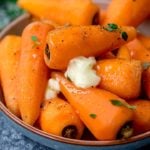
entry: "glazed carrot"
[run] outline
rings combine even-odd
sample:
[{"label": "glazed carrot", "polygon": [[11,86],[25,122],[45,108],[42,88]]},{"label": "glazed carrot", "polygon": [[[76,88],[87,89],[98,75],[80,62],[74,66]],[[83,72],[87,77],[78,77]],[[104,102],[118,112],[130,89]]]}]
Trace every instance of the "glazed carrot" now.
[{"label": "glazed carrot", "polygon": [[46,44],[46,38],[47,34],[53,27],[43,23],[39,22],[33,22],[26,27],[23,32],[22,37],[21,51],[20,62],[18,70],[18,75],[17,92],[18,90],[17,98],[19,105],[22,119],[27,123],[33,125],[34,123],[37,119],[39,115],[40,109],[40,105],[43,99],[44,94],[46,85],[47,83],[48,69],[45,64],[44,61],[43,54]]},{"label": "glazed carrot", "polygon": [[98,24],[98,21],[97,21],[99,14],[99,7],[93,3],[92,2],[91,0],[60,0],[36,0],[19,0],[18,2],[19,6],[20,6],[28,11],[32,14],[41,19],[45,19],[52,20],[61,25],[63,25],[67,23],[74,25],[83,25]]},{"label": "glazed carrot", "polygon": [[123,0],[125,1],[119,0],[112,0],[109,5],[109,6],[107,10],[106,18],[103,23],[104,24],[111,23],[115,23],[121,25],[126,25],[137,26],[145,20],[148,16],[150,11],[149,12],[150,1],[148,0]]},{"label": "glazed carrot", "polygon": [[141,84],[142,66],[140,61],[135,60],[117,59],[108,59],[106,60],[102,60],[98,61],[96,66],[97,74],[101,77],[101,81],[99,85],[100,88],[107,90],[127,100],[131,99],[136,98],[140,95]]},{"label": "glazed carrot", "polygon": [[106,17],[106,12],[107,14],[106,10],[101,10],[100,14],[99,23],[99,24],[103,25],[102,24]]},{"label": "glazed carrot", "polygon": [[131,58],[135,59],[140,60],[143,62],[150,62],[150,51],[143,46],[145,45],[141,45],[143,44],[137,39],[132,40],[134,41],[129,42],[126,46],[128,47],[131,57]]},{"label": "glazed carrot", "polygon": [[127,104],[124,100],[113,94],[104,90],[93,88],[83,89],[75,87],[74,85],[61,74],[57,73],[52,73],[52,77],[56,78],[59,82],[61,91],[75,110],[76,110],[79,116],[84,123],[94,136],[99,140],[112,140],[117,138],[117,135],[120,130],[124,125],[132,120],[132,110],[126,107],[122,107],[116,106],[112,104],[112,100],[117,100],[121,103]]},{"label": "glazed carrot", "polygon": [[142,83],[144,92],[149,100],[150,98],[150,65],[148,68],[143,71],[142,76]]},{"label": "glazed carrot", "polygon": [[150,130],[150,101],[141,99],[139,100],[132,101],[129,103],[137,107],[136,108],[134,111],[133,124],[133,125],[135,133],[136,134],[142,133]]},{"label": "glazed carrot", "polygon": [[52,98],[54,99],[46,100],[45,100],[42,106],[43,106],[41,110],[40,116],[39,118],[41,129],[46,132],[56,135],[65,137],[67,138],[80,139],[83,133],[84,127],[83,123],[82,122],[75,112],[71,105],[62,99],[58,98]]},{"label": "glazed carrot", "polygon": [[150,50],[150,36],[146,36],[141,34],[140,33],[137,37],[140,42],[149,50]]},{"label": "glazed carrot", "polygon": [[21,43],[21,39],[19,36],[9,35],[8,35],[1,41],[0,46],[0,74],[1,84],[3,91],[5,101],[6,105],[10,111],[14,114],[19,117],[20,115],[20,113],[18,103],[16,99],[17,92],[16,91],[16,81],[17,81],[16,77],[17,73],[17,69],[19,62],[20,53]]},{"label": "glazed carrot", "polygon": [[117,55],[117,58],[126,59],[131,59],[130,53],[128,48],[126,47],[128,46],[123,45],[123,46],[119,48]]},{"label": "glazed carrot", "polygon": [[[136,34],[136,30],[132,27],[123,27],[119,29],[116,29],[112,31],[109,31],[108,27],[102,28],[104,27],[98,26],[72,26],[70,27],[66,27],[49,32],[47,43],[48,41],[48,46],[45,51],[45,61],[47,65],[49,68],[62,70],[66,68],[70,60],[75,57],[80,56],[98,56],[103,54],[114,49],[118,48],[129,41],[135,38]],[[122,33],[126,33],[128,35],[123,40]],[[120,34],[120,30],[122,31]]]}]

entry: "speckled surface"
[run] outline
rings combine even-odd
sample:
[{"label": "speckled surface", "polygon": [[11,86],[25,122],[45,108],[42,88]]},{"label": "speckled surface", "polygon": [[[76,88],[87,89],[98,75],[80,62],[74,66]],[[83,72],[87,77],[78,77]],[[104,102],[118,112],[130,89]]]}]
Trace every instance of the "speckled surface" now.
[{"label": "speckled surface", "polygon": [[14,129],[14,128],[10,126],[5,117],[0,114],[0,150],[50,150],[50,149],[35,142],[25,137],[20,133]]}]

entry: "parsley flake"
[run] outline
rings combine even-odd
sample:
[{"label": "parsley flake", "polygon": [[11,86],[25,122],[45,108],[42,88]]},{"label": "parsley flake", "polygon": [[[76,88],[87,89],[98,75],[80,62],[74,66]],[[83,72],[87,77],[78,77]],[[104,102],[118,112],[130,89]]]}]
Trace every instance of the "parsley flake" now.
[{"label": "parsley flake", "polygon": [[38,46],[39,44],[40,46],[39,38],[38,40],[37,36],[33,35],[32,34],[31,39],[34,43],[33,48]]},{"label": "parsley flake", "polygon": [[124,39],[126,42],[128,38],[128,34],[125,32],[121,32],[121,36],[123,40]]},{"label": "parsley flake", "polygon": [[126,104],[120,101],[120,100],[113,99],[111,100],[110,100],[113,105],[118,106],[123,106],[133,110],[136,109],[136,106],[131,106],[133,105]]},{"label": "parsley flake", "polygon": [[97,115],[92,113],[93,114],[89,114],[90,117],[94,119],[98,116]]},{"label": "parsley flake", "polygon": [[37,36],[33,36],[35,35],[31,36],[32,41],[37,42],[35,41],[39,41],[38,40]]},{"label": "parsley flake", "polygon": [[114,23],[110,24],[107,24],[107,26],[103,28],[106,30],[112,32],[117,30],[118,29],[118,25],[116,24],[112,24]]}]

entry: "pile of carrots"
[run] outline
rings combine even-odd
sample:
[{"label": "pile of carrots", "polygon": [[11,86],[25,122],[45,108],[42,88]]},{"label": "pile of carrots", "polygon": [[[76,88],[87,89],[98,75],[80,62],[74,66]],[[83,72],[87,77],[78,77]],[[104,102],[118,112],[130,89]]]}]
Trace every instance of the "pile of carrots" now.
[{"label": "pile of carrots", "polygon": [[[144,20],[150,16],[150,0],[112,0],[108,6],[107,10],[103,10],[90,0],[37,0],[18,0],[18,5],[31,13],[36,18],[34,22],[30,23],[23,31],[21,36],[15,35],[8,35],[1,40],[0,45],[0,80],[4,95],[6,105],[9,110],[28,124],[37,126],[42,130],[49,133],[68,138],[78,139],[82,139],[86,127],[92,134],[96,140],[107,140],[124,139],[150,130],[150,37],[141,34],[137,32],[136,27],[141,24]],[[102,77],[98,87],[83,88],[77,87],[67,78],[64,75],[70,60],[79,56],[89,57],[93,55],[96,59],[96,64],[94,68],[98,76]],[[47,83],[50,78],[56,79],[59,83],[61,93],[54,98],[50,99],[44,99]]]}]

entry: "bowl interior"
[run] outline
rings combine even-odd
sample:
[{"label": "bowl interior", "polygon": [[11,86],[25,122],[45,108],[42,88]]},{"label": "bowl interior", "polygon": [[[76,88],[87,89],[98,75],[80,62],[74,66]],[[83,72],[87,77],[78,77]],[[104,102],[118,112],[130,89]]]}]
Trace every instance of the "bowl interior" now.
[{"label": "bowl interior", "polygon": [[[44,137],[58,141],[65,143],[81,145],[99,146],[106,145],[115,145],[119,144],[128,143],[143,139],[149,137],[150,137],[150,131],[136,136],[129,138],[131,139],[123,140],[105,141],[96,141],[78,140],[74,140],[61,137],[49,134],[42,131],[32,126],[25,124],[22,120],[18,118],[14,115],[5,107],[2,94],[1,92],[0,97],[0,107],[5,115],[9,116],[8,117],[19,125],[22,126],[28,130],[37,134]],[[25,26],[31,22],[32,20],[32,18],[30,14],[26,13],[18,18],[5,28],[0,34],[0,39],[1,39],[8,34],[14,34],[21,35],[21,33]],[[143,24],[140,28],[141,31],[147,33],[146,31],[148,30],[149,35],[150,33],[150,29],[145,28],[145,25],[147,28],[147,24],[149,23],[150,24],[149,20],[148,23],[145,23],[144,22],[144,27]]]}]

